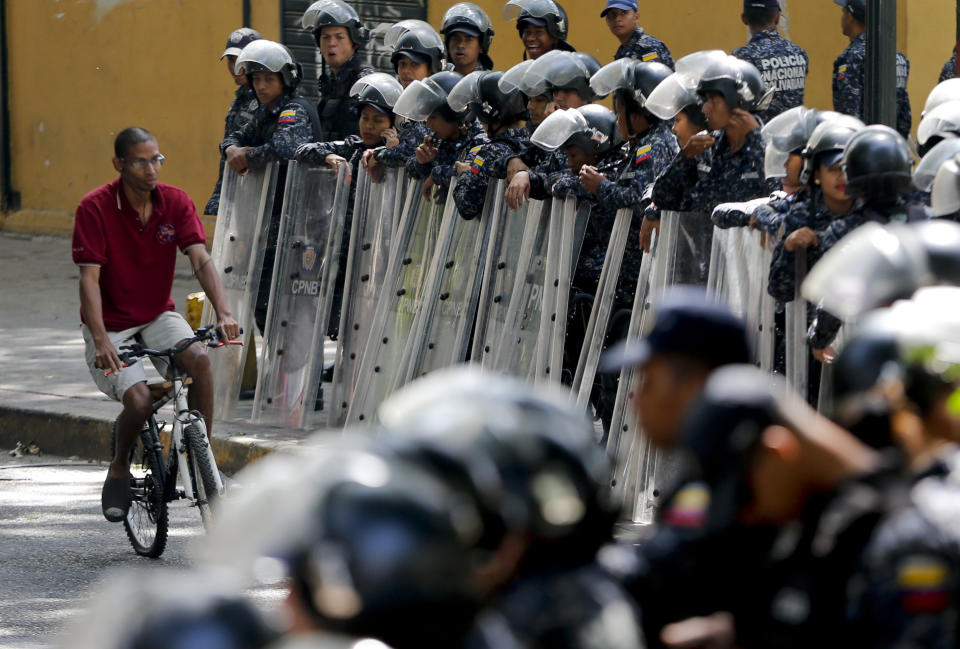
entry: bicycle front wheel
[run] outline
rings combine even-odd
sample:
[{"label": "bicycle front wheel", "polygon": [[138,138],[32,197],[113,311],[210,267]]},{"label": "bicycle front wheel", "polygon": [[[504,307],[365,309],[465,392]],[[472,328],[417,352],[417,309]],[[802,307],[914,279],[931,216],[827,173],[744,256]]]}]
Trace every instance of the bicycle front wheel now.
[{"label": "bicycle front wheel", "polygon": [[[126,533],[131,544],[138,555],[155,558],[162,554],[166,546],[168,529],[168,518],[167,503],[164,493],[165,470],[163,465],[162,450],[156,420],[152,415],[145,424],[131,452],[130,460],[132,501],[126,517],[123,522]],[[116,421],[113,432],[114,449],[116,442]]]},{"label": "bicycle front wheel", "polygon": [[186,448],[189,477],[192,483],[196,504],[199,510],[204,527],[208,528],[213,518],[213,511],[212,506],[218,495],[214,470],[207,452],[209,443],[206,433],[205,426],[202,421],[193,421],[183,429],[183,437]]}]

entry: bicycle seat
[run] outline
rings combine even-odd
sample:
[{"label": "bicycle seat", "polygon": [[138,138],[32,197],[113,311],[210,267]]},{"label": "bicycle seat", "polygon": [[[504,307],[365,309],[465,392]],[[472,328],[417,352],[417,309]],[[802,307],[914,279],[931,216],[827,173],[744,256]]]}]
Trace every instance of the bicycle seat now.
[{"label": "bicycle seat", "polygon": [[[147,384],[147,386],[150,392],[151,398],[154,402],[165,396],[172,396],[173,382],[166,380]],[[192,378],[186,376],[183,380],[184,385],[192,385]]]}]

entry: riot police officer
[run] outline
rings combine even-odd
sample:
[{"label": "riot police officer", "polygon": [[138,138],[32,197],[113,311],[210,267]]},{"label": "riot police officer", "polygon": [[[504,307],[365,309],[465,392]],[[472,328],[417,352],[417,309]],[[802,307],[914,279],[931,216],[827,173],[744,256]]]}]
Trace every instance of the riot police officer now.
[{"label": "riot police officer", "polygon": [[[221,56],[220,60],[226,59],[227,70],[237,87],[235,95],[225,118],[224,138],[235,131],[239,130],[243,125],[250,121],[258,105],[255,91],[247,82],[246,74],[237,73],[235,66],[237,58],[243,48],[251,42],[262,38],[258,31],[248,28],[239,28],[230,34],[227,41],[226,48]],[[216,215],[218,211],[225,159],[221,156],[218,179],[214,190],[204,209],[204,215]]]},{"label": "riot police officer", "polygon": [[489,56],[490,47],[494,33],[489,17],[479,6],[468,2],[461,2],[452,6],[444,15],[440,30],[444,37],[447,57],[455,72],[464,76],[476,70],[493,70],[493,63]]},{"label": "riot police officer", "polygon": [[536,59],[553,50],[576,51],[568,41],[569,22],[564,8],[554,0],[509,0],[504,7],[503,14],[504,20],[515,21],[517,30],[525,50],[524,58]]},{"label": "riot police officer", "polygon": [[[841,26],[844,35],[850,40],[850,44],[835,60],[833,70],[833,109],[862,119],[864,108],[864,79],[865,71],[867,4],[866,0],[833,0],[842,7]],[[905,55],[897,51],[896,58],[897,114],[896,129],[904,138],[909,137],[912,121],[910,102],[907,87],[909,72],[909,61]]]},{"label": "riot police officer", "polygon": [[359,78],[373,72],[373,68],[360,62],[359,50],[369,41],[369,31],[363,25],[356,11],[349,5],[341,0],[319,0],[308,7],[301,20],[304,29],[311,31],[322,58],[322,71],[318,81],[318,109],[323,130],[320,141],[339,140],[357,132],[356,122],[350,111],[352,103],[349,97],[349,91]]},{"label": "riot police officer", "polygon": [[613,35],[619,40],[620,44],[614,56],[615,59],[628,58],[634,59],[644,62],[659,62],[672,69],[675,65],[672,56],[667,46],[659,39],[645,32],[643,28],[638,25],[638,6],[636,0],[607,0],[606,5],[599,17],[605,18],[608,27]]},{"label": "riot police officer", "polygon": [[778,30],[781,13],[780,0],[745,0],[741,20],[750,29],[751,37],[749,43],[732,51],[732,55],[752,63],[760,72],[767,87],[775,90],[770,106],[757,114],[764,123],[788,109],[803,105],[806,78],[808,69],[808,55],[801,47],[782,37]]}]

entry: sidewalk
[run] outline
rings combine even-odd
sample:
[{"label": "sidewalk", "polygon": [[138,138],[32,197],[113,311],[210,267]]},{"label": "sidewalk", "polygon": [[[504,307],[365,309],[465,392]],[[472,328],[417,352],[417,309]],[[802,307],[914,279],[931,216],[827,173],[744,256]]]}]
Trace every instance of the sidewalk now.
[{"label": "sidewalk", "polygon": [[[3,279],[0,300],[0,449],[10,450],[19,442],[35,442],[44,453],[108,460],[112,424],[120,410],[119,404],[105,397],[94,385],[83,359],[83,343],[80,332],[78,270],[71,260],[71,242],[69,238],[0,232],[0,275]],[[222,471],[230,475],[249,462],[278,447],[298,443],[308,432],[232,422],[216,422],[212,441],[218,465]],[[180,255],[172,293],[179,312],[183,312],[187,294],[200,290],[185,256]]]}]

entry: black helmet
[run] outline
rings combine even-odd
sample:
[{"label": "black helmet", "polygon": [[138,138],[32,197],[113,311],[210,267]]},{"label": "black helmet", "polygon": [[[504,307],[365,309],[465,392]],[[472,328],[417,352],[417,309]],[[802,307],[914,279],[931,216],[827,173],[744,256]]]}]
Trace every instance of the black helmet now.
[{"label": "black helmet", "polygon": [[545,150],[552,151],[564,146],[579,146],[585,153],[598,155],[608,152],[622,144],[615,114],[607,108],[601,105],[589,104],[576,109],[556,110],[541,123],[531,136],[531,143]]},{"label": "black helmet", "polygon": [[341,0],[317,0],[304,12],[301,22],[303,29],[311,31],[319,48],[322,27],[340,26],[346,28],[354,45],[359,48],[368,42],[370,34],[368,29],[364,26],[355,10],[349,5]]},{"label": "black helmet", "polygon": [[866,0],[834,0],[835,4],[836,4],[847,9],[856,20],[862,24],[866,24]]},{"label": "black helmet", "polygon": [[394,109],[395,113],[413,121],[425,121],[432,113],[439,113],[447,122],[459,122],[468,121],[469,114],[456,112],[447,104],[447,97],[459,81],[463,78],[460,74],[450,71],[443,71],[432,75],[422,81],[414,81],[406,88],[398,99]]},{"label": "black helmet", "polygon": [[629,112],[635,112],[637,106],[648,119],[655,122],[661,119],[644,109],[646,100],[656,87],[674,72],[668,67],[659,62],[643,62],[630,59],[620,59],[605,66],[591,77],[591,88],[600,96],[606,96],[613,92],[616,98],[620,100]]},{"label": "black helmet", "polygon": [[575,90],[584,101],[592,101],[596,95],[590,85],[590,77],[599,70],[599,63],[591,55],[553,50],[535,60],[527,69],[524,75],[524,91],[530,96],[549,94],[558,89]]},{"label": "black helmet", "polygon": [[592,559],[599,547],[610,539],[617,511],[608,490],[609,465],[593,438],[592,426],[579,409],[558,391],[535,389],[520,381],[466,367],[438,371],[398,391],[380,407],[381,419],[393,438],[408,437],[465,468],[477,492],[497,512],[508,529],[529,538],[533,544],[527,554],[527,565],[538,562],[551,567],[578,565]]},{"label": "black helmet", "polygon": [[460,31],[476,37],[481,40],[481,63],[488,69],[493,69],[493,63],[489,56],[490,49],[494,32],[490,19],[482,9],[473,3],[465,2],[460,2],[449,8],[443,17],[440,32],[444,35],[444,43],[448,45],[451,33]]},{"label": "black helmet", "polygon": [[526,97],[516,88],[504,93],[499,87],[499,82],[504,73],[498,72],[474,71],[461,79],[447,97],[447,102],[454,111],[460,113],[472,112],[483,122],[489,125],[502,125],[522,118],[526,112]]},{"label": "black helmet", "polygon": [[841,160],[847,144],[851,137],[866,126],[858,119],[847,115],[842,115],[835,119],[823,122],[815,128],[801,154],[804,160],[800,178],[802,183],[809,183],[813,177],[814,171],[818,165],[831,166]]},{"label": "black helmet", "polygon": [[391,62],[397,72],[400,56],[406,56],[417,63],[427,63],[432,74],[439,72],[443,69],[445,60],[445,49],[443,41],[440,36],[427,22],[411,19],[398,22],[389,28],[384,38],[385,46],[392,49]]},{"label": "black helmet", "polygon": [[717,62],[705,70],[697,87],[697,93],[702,96],[709,92],[719,93],[732,109],[740,109],[752,112],[765,110],[773,99],[774,88],[767,88],[759,71],[750,63],[729,55],[723,60]]},{"label": "black helmet", "polygon": [[302,68],[286,46],[276,42],[260,39],[252,42],[244,48],[238,56],[235,68],[239,72],[249,75],[255,72],[266,72],[279,73],[288,92],[292,92],[299,84],[302,78]]},{"label": "black helmet", "polygon": [[350,95],[357,103],[358,111],[365,105],[373,106],[386,115],[393,116],[393,108],[403,89],[399,81],[392,76],[384,73],[373,73],[360,78],[350,89]]},{"label": "black helmet", "polygon": [[221,60],[227,56],[238,56],[244,47],[254,40],[258,40],[263,38],[259,32],[250,28],[244,27],[233,31],[229,36],[226,43],[226,47],[220,58]]},{"label": "black helmet", "polygon": [[553,0],[509,0],[503,8],[503,19],[509,21],[516,20],[517,30],[522,33],[524,23],[528,23],[545,28],[548,33],[558,41],[556,48],[567,51],[576,51],[567,41],[569,24],[566,12],[561,5]]},{"label": "black helmet", "polygon": [[909,192],[911,185],[912,155],[904,138],[892,128],[881,125],[870,125],[858,132],[848,141],[843,158],[843,167],[847,181],[847,192],[850,196],[880,199],[892,199]]}]

